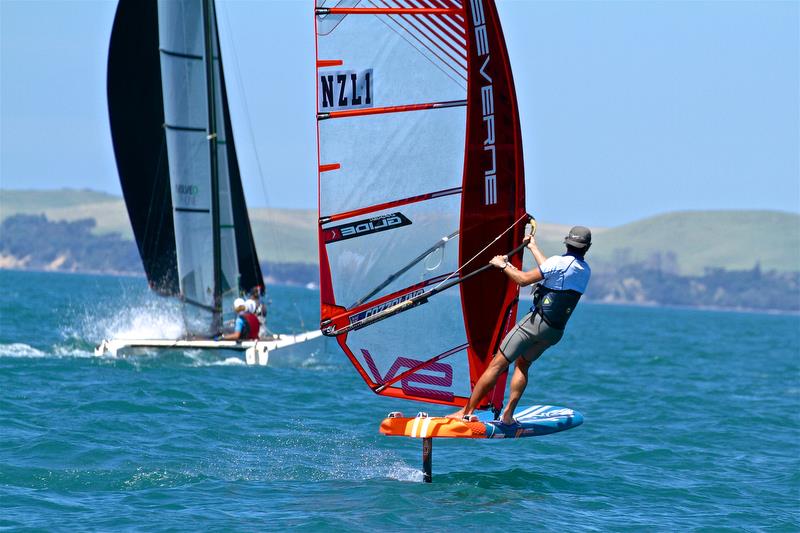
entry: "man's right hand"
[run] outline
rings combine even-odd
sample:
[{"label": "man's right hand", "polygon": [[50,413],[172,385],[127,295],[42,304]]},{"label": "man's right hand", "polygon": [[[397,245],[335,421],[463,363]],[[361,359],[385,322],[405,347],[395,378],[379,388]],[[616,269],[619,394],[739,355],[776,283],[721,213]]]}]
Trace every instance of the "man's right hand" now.
[{"label": "man's right hand", "polygon": [[498,268],[503,268],[507,263],[507,256],[503,256],[497,255],[498,256],[494,256],[490,261],[490,264]]}]

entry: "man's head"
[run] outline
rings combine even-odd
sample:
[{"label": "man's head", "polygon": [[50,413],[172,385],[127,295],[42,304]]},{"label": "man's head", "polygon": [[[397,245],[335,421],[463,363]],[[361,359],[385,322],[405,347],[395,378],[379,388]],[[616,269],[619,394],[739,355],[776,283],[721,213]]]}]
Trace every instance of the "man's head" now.
[{"label": "man's head", "polygon": [[246,304],[244,299],[240,298],[236,298],[233,303],[233,307],[235,312],[239,313],[245,311],[246,309]]},{"label": "man's head", "polygon": [[564,239],[564,243],[566,244],[568,251],[580,255],[586,254],[591,245],[591,232],[589,228],[582,226],[575,226],[569,230],[568,234]]}]

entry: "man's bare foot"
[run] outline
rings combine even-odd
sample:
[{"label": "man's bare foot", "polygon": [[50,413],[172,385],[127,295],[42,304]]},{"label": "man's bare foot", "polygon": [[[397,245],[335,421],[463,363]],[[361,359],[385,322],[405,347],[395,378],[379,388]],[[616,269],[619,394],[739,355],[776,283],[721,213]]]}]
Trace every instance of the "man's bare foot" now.
[{"label": "man's bare foot", "polygon": [[451,414],[447,415],[446,414],[446,418],[462,419],[462,418],[464,414],[464,409],[461,409]]},{"label": "man's bare foot", "polygon": [[516,422],[515,421],[512,414],[504,413],[503,414],[500,421],[504,424],[507,425],[512,425]]}]

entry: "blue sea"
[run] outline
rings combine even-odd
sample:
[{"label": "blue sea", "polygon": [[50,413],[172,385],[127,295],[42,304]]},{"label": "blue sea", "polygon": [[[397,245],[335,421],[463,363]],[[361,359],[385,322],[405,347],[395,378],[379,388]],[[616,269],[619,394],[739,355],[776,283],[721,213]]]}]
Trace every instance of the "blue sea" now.
[{"label": "blue sea", "polygon": [[[371,393],[332,341],[311,342],[284,356],[275,353],[268,367],[249,367],[232,354],[172,351],[124,357],[94,357],[93,346],[107,336],[168,334],[177,324],[178,311],[173,302],[150,295],[143,279],[99,276],[0,271],[0,530],[89,531],[409,531],[800,531],[800,316],[581,304],[563,341],[536,362],[522,405],[545,403],[575,408],[586,416],[583,426],[554,435],[508,441],[434,440],[432,484],[422,483],[420,440],[381,437],[377,424],[390,411],[446,413],[446,408],[382,398]],[[271,323],[274,330],[289,332],[313,328],[318,322],[318,293],[304,288],[271,287]]]}]

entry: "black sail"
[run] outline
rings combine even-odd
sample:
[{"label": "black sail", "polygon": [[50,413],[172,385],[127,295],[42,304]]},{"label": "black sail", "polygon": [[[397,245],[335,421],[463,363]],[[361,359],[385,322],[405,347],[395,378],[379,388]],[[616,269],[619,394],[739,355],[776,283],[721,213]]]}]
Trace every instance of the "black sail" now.
[{"label": "black sail", "polygon": [[134,234],[147,278],[152,289],[164,295],[178,295],[179,290],[170,186],[165,134],[163,129],[164,117],[158,44],[157,4],[155,0],[120,0],[114,21],[110,43],[107,76],[107,92],[112,139],[123,194]]}]

